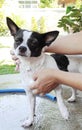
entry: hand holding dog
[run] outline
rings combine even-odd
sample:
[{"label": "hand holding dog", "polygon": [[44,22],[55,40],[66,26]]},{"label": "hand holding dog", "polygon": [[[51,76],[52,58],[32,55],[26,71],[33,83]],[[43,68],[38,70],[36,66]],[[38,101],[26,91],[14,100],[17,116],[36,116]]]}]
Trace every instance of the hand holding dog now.
[{"label": "hand holding dog", "polygon": [[[53,71],[56,71],[52,69],[44,69],[42,70],[41,71],[34,74],[33,78],[35,82],[33,85],[32,87],[31,85],[31,88],[33,92],[33,94],[37,94],[44,95],[46,93],[48,93],[54,89],[56,89],[54,88],[58,86],[58,85],[57,81],[53,74]],[[19,71],[21,70],[19,70],[20,66],[20,62],[16,55],[14,54],[12,50],[11,49],[10,53],[12,56],[13,61],[14,60],[16,65],[16,69],[14,70]],[[54,73],[55,75],[55,72]]]},{"label": "hand holding dog", "polygon": [[14,54],[13,50],[10,50],[10,53],[13,61],[15,62],[16,66],[15,70],[18,71],[20,71],[19,67],[20,69],[20,61],[18,57]]},{"label": "hand holding dog", "polygon": [[56,70],[52,69],[46,68],[48,69],[44,69],[34,74],[33,78],[35,82],[33,85],[32,87],[31,85],[31,89],[33,92],[33,94],[38,94],[43,95],[47,93],[48,93],[54,89],[58,86],[58,82],[55,76],[55,71]]}]

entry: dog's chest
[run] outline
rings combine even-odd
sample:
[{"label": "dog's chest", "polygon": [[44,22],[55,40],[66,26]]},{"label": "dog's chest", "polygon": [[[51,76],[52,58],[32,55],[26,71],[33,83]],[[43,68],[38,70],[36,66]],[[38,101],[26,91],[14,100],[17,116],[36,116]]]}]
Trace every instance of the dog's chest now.
[{"label": "dog's chest", "polygon": [[28,87],[31,85],[32,85],[33,82],[34,84],[33,77],[32,79],[34,71],[33,70],[29,64],[28,65],[28,61],[27,63],[21,63],[20,68],[20,73],[21,79],[23,86]]},{"label": "dog's chest", "polygon": [[37,72],[41,71],[41,69],[50,68],[58,69],[58,68],[55,61],[54,60],[51,56],[47,55],[44,55],[42,56],[36,60],[35,58],[34,62],[32,59],[32,62],[28,62],[28,60],[26,59],[22,59],[21,61],[20,70],[21,78],[23,85],[27,84],[25,85],[30,86],[33,82],[34,84],[33,78],[33,74]]},{"label": "dog's chest", "polygon": [[[33,80],[33,75],[35,72],[38,72],[42,68],[42,65],[43,65],[43,60],[38,60],[38,61],[35,61],[36,59],[35,60],[34,59],[32,60],[31,58],[31,61],[28,61],[28,59],[23,58],[21,59],[21,64],[20,64],[20,76],[21,76],[21,79],[23,86],[25,86],[28,87],[29,90],[29,86],[31,86],[34,83],[34,80]],[[34,61],[33,60],[34,60]]]}]

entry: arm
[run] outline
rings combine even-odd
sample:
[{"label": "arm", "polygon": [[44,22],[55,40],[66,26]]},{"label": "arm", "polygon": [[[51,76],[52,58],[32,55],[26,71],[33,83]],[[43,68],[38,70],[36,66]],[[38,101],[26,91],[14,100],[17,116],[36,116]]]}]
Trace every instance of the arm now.
[{"label": "arm", "polygon": [[57,71],[56,76],[58,83],[67,85],[74,88],[78,89],[82,91],[82,74],[80,73],[75,73],[62,71],[58,70],[60,71]]},{"label": "arm", "polygon": [[59,36],[46,50],[46,52],[49,52],[63,54],[71,54],[69,55],[74,54],[82,54],[82,31],[80,32],[79,32],[71,34],[64,36],[59,37],[61,36]]},{"label": "arm", "polygon": [[48,93],[54,89],[59,85],[57,84],[64,84],[74,88],[76,88],[80,90],[82,90],[82,74],[78,73],[65,72],[60,70],[48,69],[42,69],[44,70],[40,70],[42,71],[37,73],[34,75],[35,84],[34,82],[33,86],[31,86],[31,88],[34,94],[43,94]]}]

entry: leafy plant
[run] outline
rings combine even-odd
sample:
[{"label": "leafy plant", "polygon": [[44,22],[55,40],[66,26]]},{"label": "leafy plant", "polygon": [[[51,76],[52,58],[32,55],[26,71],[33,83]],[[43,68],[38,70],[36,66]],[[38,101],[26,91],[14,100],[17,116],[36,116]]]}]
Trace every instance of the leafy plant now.
[{"label": "leafy plant", "polygon": [[39,20],[35,20],[37,19],[34,17],[32,17],[31,22],[31,30],[33,31],[37,31],[41,33],[45,32],[46,30],[45,19],[46,18],[42,16],[42,18],[41,16]]},{"label": "leafy plant", "polygon": [[47,8],[45,7],[49,8],[53,8],[55,5],[54,4],[54,0],[40,0],[40,6],[38,7],[43,8]]},{"label": "leafy plant", "polygon": [[38,27],[39,25],[39,31],[40,33],[44,33],[46,31],[45,18],[43,15],[39,20],[38,25],[39,23]]},{"label": "leafy plant", "polygon": [[15,21],[16,24],[20,27],[24,27],[26,25],[26,21],[22,19],[19,15],[16,15],[12,13],[11,15],[11,19],[14,21]]},{"label": "leafy plant", "polygon": [[4,0],[0,0],[0,8],[3,6],[4,2]]},{"label": "leafy plant", "polygon": [[38,31],[38,27],[37,22],[35,18],[36,17],[32,17],[31,22],[31,29],[34,31]]},{"label": "leafy plant", "polygon": [[61,18],[58,23],[58,27],[63,28],[65,32],[66,30],[69,34],[71,30],[73,33],[78,32],[82,30],[82,6],[81,4],[80,8],[76,8],[75,6],[70,7],[72,6],[68,6],[66,10],[66,15]]},{"label": "leafy plant", "polygon": [[[4,12],[0,12],[0,36],[6,36],[10,34],[11,33],[7,33],[9,32],[8,28],[6,24],[6,18]],[[22,19],[19,15],[14,15],[12,12],[11,17],[13,20],[13,22],[14,20],[16,24],[17,23],[19,27],[23,27],[26,26],[26,21]]]},{"label": "leafy plant", "polygon": [[1,11],[0,14],[0,36],[6,35],[7,33],[7,27],[5,21],[4,13]]}]

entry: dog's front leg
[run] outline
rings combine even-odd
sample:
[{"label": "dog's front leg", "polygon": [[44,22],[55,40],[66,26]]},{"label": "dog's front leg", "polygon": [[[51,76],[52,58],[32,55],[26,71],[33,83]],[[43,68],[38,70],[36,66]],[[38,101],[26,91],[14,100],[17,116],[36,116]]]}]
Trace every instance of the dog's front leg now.
[{"label": "dog's front leg", "polygon": [[66,106],[65,106],[62,96],[61,86],[60,86],[55,89],[57,100],[58,106],[62,116],[64,119],[68,120],[69,117],[69,113]]},{"label": "dog's front leg", "polygon": [[35,98],[32,93],[31,91],[26,91],[27,100],[28,106],[28,114],[29,112],[28,118],[29,119],[25,120],[22,126],[24,127],[28,127],[32,125],[33,123],[34,117],[35,103]]}]

